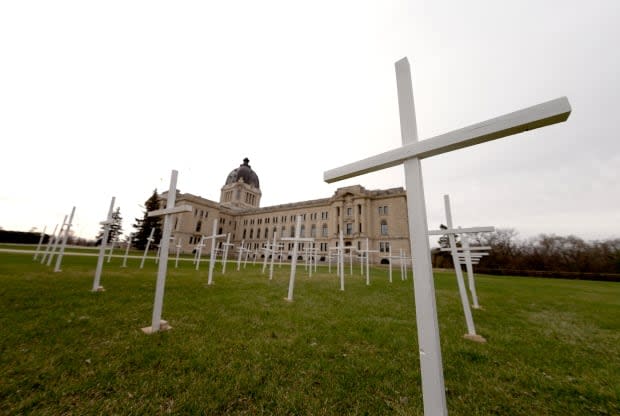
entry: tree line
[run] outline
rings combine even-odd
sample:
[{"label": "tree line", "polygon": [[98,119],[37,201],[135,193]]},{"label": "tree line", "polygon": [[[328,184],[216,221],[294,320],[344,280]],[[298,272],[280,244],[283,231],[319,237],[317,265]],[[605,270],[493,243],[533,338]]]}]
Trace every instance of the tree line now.
[{"label": "tree line", "polygon": [[[620,238],[603,240],[587,241],[573,235],[565,236],[560,236],[552,234],[541,234],[535,237],[523,240],[517,238],[517,232],[513,229],[499,229],[491,233],[482,233],[470,236],[470,245],[490,246],[489,255],[481,259],[476,271],[483,273],[508,274],[576,278],[588,278],[606,280],[620,280]],[[453,268],[452,261],[450,253],[435,248],[432,253],[434,267]],[[447,247],[447,238],[441,237],[438,242],[441,247]],[[456,246],[460,246],[459,240]]]}]

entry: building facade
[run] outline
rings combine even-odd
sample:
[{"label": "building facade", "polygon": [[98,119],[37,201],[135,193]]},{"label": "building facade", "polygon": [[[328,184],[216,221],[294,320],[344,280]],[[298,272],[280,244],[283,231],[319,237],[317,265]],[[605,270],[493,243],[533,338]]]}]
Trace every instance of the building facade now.
[{"label": "building facade", "polygon": [[[408,257],[410,252],[406,194],[402,187],[383,190],[368,190],[359,185],[340,188],[329,198],[303,201],[260,208],[261,193],[259,179],[246,158],[239,167],[230,172],[221,191],[219,203],[188,193],[177,193],[177,205],[189,205],[193,208],[192,212],[177,214],[174,219],[172,234],[184,253],[193,252],[203,236],[213,235],[213,220],[216,220],[216,234],[230,234],[230,240],[237,249],[242,244],[253,251],[252,256],[263,257],[261,249],[276,233],[277,239],[294,236],[297,216],[301,216],[301,236],[314,238],[314,243],[300,243],[299,257],[305,259],[305,246],[314,244],[318,261],[328,261],[327,257],[339,243],[339,234],[342,229],[346,255],[364,255],[368,243],[370,263],[401,262],[393,259],[402,253]],[[282,255],[284,260],[289,259],[293,243],[285,242]],[[219,249],[226,239],[221,237],[216,244]],[[162,203],[166,198],[166,191],[161,195]]]}]

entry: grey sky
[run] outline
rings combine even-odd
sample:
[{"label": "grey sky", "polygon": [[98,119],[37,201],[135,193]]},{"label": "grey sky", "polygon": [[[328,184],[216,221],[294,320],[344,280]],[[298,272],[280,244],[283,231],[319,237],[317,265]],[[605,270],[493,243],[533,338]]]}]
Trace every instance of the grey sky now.
[{"label": "grey sky", "polygon": [[52,228],[75,205],[77,234],[93,238],[112,198],[116,196],[127,231],[153,189],[166,190],[171,169],[179,169],[179,189],[217,201],[227,174],[247,156],[260,178],[264,206],[331,196],[338,187],[358,183],[370,189],[405,186],[401,166],[330,185],[323,183],[323,171],[400,146],[394,62],[406,55],[411,62],[419,133],[421,140],[561,96],[568,96],[574,112],[564,123],[423,161],[429,227],[436,228],[443,220],[443,194],[450,194],[455,224],[464,226],[485,225],[516,228],[524,238],[539,233],[574,234],[589,239],[620,236],[620,143],[618,139],[620,52],[620,3],[616,1],[520,1],[423,2],[419,1],[315,1],[304,4],[287,1],[192,2],[114,1],[101,3],[77,2],[0,2],[0,136],[2,140],[0,226],[6,229]]}]

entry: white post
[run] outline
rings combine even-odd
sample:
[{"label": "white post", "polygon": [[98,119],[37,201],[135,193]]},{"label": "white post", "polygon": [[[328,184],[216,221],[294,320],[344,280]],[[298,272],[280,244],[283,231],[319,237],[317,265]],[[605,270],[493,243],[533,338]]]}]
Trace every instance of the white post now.
[{"label": "white post", "polygon": [[44,264],[48,256],[52,246],[56,237],[56,233],[58,226],[58,224],[56,224],[53,232],[49,237],[47,245],[40,262],[42,264]]},{"label": "white post", "polygon": [[156,228],[152,228],[149,236],[147,239],[147,243],[144,251],[142,259],[141,258],[140,269],[142,269],[144,265],[144,264],[148,251],[150,247],[150,243],[154,240],[153,237],[155,229]]},{"label": "white post", "polygon": [[104,288],[100,284],[100,278],[102,270],[107,240],[109,235],[110,227],[112,223],[112,218],[115,200],[115,197],[112,197],[107,216],[106,220],[99,223],[104,226],[103,230],[101,243],[100,245],[98,258],[93,284],[91,291],[93,292],[104,291]]},{"label": "white post", "polygon": [[129,251],[131,246],[132,240],[132,239],[131,235],[128,235],[126,243],[126,248],[123,259],[123,262],[121,266],[122,267],[124,268],[127,267],[127,260]]},{"label": "white post", "polygon": [[340,286],[340,290],[344,292],[344,258],[343,260],[344,254],[344,247],[343,234],[342,230],[340,230],[339,237],[339,241],[338,260],[339,266]]},{"label": "white post", "polygon": [[206,238],[211,240],[210,260],[209,265],[208,285],[213,285],[213,272],[216,260],[215,249],[216,243],[218,238],[221,238],[225,236],[225,234],[217,234],[217,226],[218,220],[214,218],[213,223],[213,232],[211,236]]},{"label": "white post", "polygon": [[178,268],[178,264],[180,252],[180,250],[182,246],[182,239],[180,236],[179,238],[176,245],[176,253],[175,264],[175,268]]},{"label": "white post", "polygon": [[72,209],[67,225],[65,231],[59,253],[57,258],[55,267],[54,272],[60,272],[60,269],[66,245],[73,219],[75,211],[75,205]]},{"label": "white post", "polygon": [[177,177],[178,172],[173,170],[171,176],[170,185],[167,197],[167,203],[165,209],[148,212],[148,217],[157,216],[164,216],[162,236],[160,241],[161,257],[158,266],[158,270],[151,326],[142,328],[143,332],[148,334],[156,332],[162,329],[164,330],[171,329],[167,322],[161,319],[168,260],[169,248],[172,224],[172,214],[192,211],[192,207],[187,205],[185,206],[175,207]]},{"label": "white post", "polygon": [[[448,234],[452,257],[455,269],[458,287],[464,313],[468,330],[469,337],[477,337],[474,323],[467,295],[461,268],[458,257],[455,235],[452,233]],[[451,213],[449,195],[444,195],[444,201],[447,225],[448,229],[453,229],[452,215]]]},{"label": "white post", "polygon": [[37,260],[38,254],[39,254],[43,239],[44,239],[46,228],[46,226],[44,226],[44,228],[42,232],[41,233],[40,238],[38,243],[33,257],[33,261]]},{"label": "white post", "polygon": [[55,236],[48,256],[46,265],[51,266],[56,250],[59,246],[59,242],[62,236],[63,230],[67,223],[67,221],[68,215],[64,215],[63,221],[58,232]]},{"label": "white post", "polygon": [[226,267],[228,254],[229,248],[230,247],[234,246],[234,244],[230,243],[230,238],[231,236],[229,232],[227,235],[227,239],[226,243],[222,244],[224,245],[224,249],[222,263],[222,274],[225,274]]},{"label": "white post", "polygon": [[240,271],[240,267],[241,263],[242,255],[244,251],[244,241],[243,239],[239,247],[239,252],[237,262],[237,271]]},{"label": "white post", "polygon": [[281,240],[293,242],[293,250],[291,266],[291,272],[289,282],[288,296],[287,296],[286,300],[291,301],[293,300],[293,294],[295,281],[295,277],[297,262],[298,246],[299,242],[310,242],[315,240],[312,238],[304,238],[300,237],[301,227],[301,216],[298,215],[296,224],[295,233],[295,237],[282,238]]},{"label": "white post", "polygon": [[468,276],[468,284],[470,292],[472,296],[472,307],[476,309],[480,308],[478,300],[474,277],[472,262],[472,257],[469,243],[469,239],[467,235],[463,234],[461,238],[462,245],[465,252],[465,261],[466,269]]}]

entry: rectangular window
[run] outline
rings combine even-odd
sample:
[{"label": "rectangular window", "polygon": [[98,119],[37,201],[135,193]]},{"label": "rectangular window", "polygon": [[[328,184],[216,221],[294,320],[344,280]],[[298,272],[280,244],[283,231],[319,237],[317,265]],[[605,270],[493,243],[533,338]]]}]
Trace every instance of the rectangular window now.
[{"label": "rectangular window", "polygon": [[352,216],[352,211],[354,210],[350,207],[348,207],[347,210],[347,216]]},{"label": "rectangular window", "polygon": [[352,235],[353,225],[352,223],[347,223],[346,226],[346,235]]},{"label": "rectangular window", "polygon": [[328,228],[327,224],[324,224],[322,230],[322,236],[324,237],[328,237]]}]

